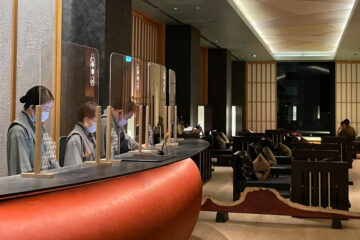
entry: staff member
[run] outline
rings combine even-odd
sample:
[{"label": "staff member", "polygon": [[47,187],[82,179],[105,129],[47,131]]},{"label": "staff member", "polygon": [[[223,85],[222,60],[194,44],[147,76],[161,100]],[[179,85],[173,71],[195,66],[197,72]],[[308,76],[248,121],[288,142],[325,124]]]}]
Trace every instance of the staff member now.
[{"label": "staff member", "polygon": [[122,153],[125,153],[131,150],[136,150],[138,147],[138,143],[127,134],[124,128],[128,122],[128,119],[132,117],[134,112],[135,107],[135,103],[130,100],[125,101],[124,104],[121,100],[114,104],[111,114],[105,111],[101,121],[101,154],[104,158],[106,154],[106,137],[107,117],[111,116],[111,156],[118,155]]},{"label": "staff member", "polygon": [[65,156],[64,161],[64,166],[74,165],[77,164],[81,164],[85,161],[94,161],[96,154],[96,143],[95,138],[93,134],[95,133],[97,124],[96,119],[96,108],[97,104],[94,102],[87,102],[82,104],[77,114],[77,122],[74,128],[68,137]]},{"label": "staff member", "polygon": [[[29,172],[34,171],[35,132],[35,127],[36,105],[42,105],[42,123],[44,123],[48,118],[54,103],[54,98],[50,90],[43,86],[36,86],[27,91],[26,96],[20,97],[20,102],[24,104],[24,109],[19,114],[14,122],[9,126],[7,138],[7,151],[8,173],[10,175],[19,174],[23,172]],[[54,168],[58,168],[59,164],[56,160],[56,145],[43,126],[42,131],[41,162],[41,170],[44,170]]]}]

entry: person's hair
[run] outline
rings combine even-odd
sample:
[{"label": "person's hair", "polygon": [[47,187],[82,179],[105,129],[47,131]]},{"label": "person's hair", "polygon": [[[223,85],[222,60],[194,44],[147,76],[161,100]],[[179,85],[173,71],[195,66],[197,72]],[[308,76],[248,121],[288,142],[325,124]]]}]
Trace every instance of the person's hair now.
[{"label": "person's hair", "polygon": [[114,103],[112,107],[113,107],[114,110],[123,110],[125,114],[135,110],[135,103],[130,99],[126,100],[120,99]]},{"label": "person's hair", "polygon": [[96,110],[97,104],[94,102],[90,101],[82,104],[79,109],[77,115],[77,120],[78,122],[82,122],[83,121],[85,117],[87,117],[91,119],[95,117],[96,115]]},{"label": "person's hair", "polygon": [[350,120],[348,119],[346,119],[341,122],[343,124],[350,125]]},{"label": "person's hair", "polygon": [[20,98],[20,102],[24,104],[24,109],[28,109],[31,105],[41,105],[50,101],[53,101],[54,99],[53,95],[49,89],[43,86],[39,85],[37,86],[35,86],[28,90],[26,94]]}]

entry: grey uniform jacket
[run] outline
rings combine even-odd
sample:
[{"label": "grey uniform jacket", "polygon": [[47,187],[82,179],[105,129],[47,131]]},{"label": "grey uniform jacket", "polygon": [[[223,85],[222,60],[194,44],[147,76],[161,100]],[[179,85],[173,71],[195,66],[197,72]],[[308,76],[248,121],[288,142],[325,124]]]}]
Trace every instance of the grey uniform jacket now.
[{"label": "grey uniform jacket", "polygon": [[66,149],[64,161],[64,166],[74,165],[77,164],[81,164],[85,161],[94,161],[96,154],[96,143],[95,139],[93,135],[88,133],[85,128],[78,124],[77,123],[72,131],[69,135],[68,140],[66,145]]},{"label": "grey uniform jacket", "polygon": [[[115,118],[111,115],[111,121],[112,129],[117,135],[118,137],[117,150],[111,149],[111,155],[117,155],[121,153],[125,153],[131,150],[136,150],[138,147],[138,143],[133,139],[129,136],[123,128],[117,126]],[[107,117],[107,112],[105,111],[103,117],[102,115],[101,124],[101,157],[105,157],[106,153],[106,137]]]},{"label": "grey uniform jacket", "polygon": [[[22,172],[28,172],[33,171],[34,166],[35,132],[35,125],[25,112],[21,112],[16,119],[10,126],[8,130],[7,141],[7,151],[8,173],[10,175],[20,174]],[[56,161],[52,162],[50,168],[57,168],[59,163],[55,160]],[[44,144],[42,144],[42,152],[46,148]],[[43,128],[43,133],[46,130]]]}]

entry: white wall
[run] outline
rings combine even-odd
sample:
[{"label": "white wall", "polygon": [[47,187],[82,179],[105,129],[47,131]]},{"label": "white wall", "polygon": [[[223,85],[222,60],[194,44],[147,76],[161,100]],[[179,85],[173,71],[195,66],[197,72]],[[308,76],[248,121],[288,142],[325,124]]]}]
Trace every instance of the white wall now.
[{"label": "white wall", "polygon": [[[55,1],[43,0],[19,0],[18,13],[18,39],[17,72],[17,90],[16,97],[17,101],[16,108],[18,113],[24,107],[19,103],[19,98],[24,95],[29,88],[41,84],[51,89],[53,85],[54,63],[55,12]],[[40,73],[40,58],[41,60],[41,76]]]},{"label": "white wall", "polygon": [[0,124],[0,176],[4,176],[7,175],[6,141],[7,131],[8,126],[10,118],[10,95],[11,61],[11,46],[12,38],[11,40],[12,22],[12,0],[0,0],[0,54],[1,58],[0,63]]}]

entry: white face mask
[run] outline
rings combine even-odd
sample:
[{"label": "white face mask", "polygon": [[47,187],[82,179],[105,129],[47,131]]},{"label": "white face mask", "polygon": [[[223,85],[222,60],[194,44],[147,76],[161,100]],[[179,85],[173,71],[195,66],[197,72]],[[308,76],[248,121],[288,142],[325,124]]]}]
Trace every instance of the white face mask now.
[{"label": "white face mask", "polygon": [[122,127],[126,125],[127,124],[127,120],[124,119],[119,121],[118,120],[117,125],[120,127]]},{"label": "white face mask", "polygon": [[49,112],[42,112],[42,120],[40,121],[44,122],[48,119],[49,115]]},{"label": "white face mask", "polygon": [[90,127],[87,127],[87,131],[90,133],[92,133],[96,132],[97,127],[97,123],[95,122],[94,121]]}]

